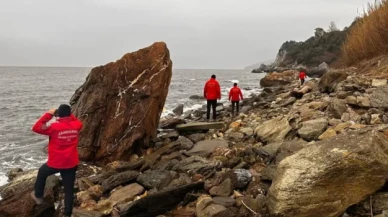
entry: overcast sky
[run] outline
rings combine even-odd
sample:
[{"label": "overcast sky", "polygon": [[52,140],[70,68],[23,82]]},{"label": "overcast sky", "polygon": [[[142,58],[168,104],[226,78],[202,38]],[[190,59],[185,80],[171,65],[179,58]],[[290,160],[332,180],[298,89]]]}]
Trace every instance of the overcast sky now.
[{"label": "overcast sky", "polygon": [[289,40],[304,40],[312,36],[316,27],[326,27],[334,20],[341,29],[351,23],[368,0],[0,0],[0,65],[47,66],[97,66],[118,59],[124,54],[149,45],[156,41],[165,41],[169,47],[175,68],[243,68],[248,65],[263,61],[274,59],[278,50],[283,42]]}]

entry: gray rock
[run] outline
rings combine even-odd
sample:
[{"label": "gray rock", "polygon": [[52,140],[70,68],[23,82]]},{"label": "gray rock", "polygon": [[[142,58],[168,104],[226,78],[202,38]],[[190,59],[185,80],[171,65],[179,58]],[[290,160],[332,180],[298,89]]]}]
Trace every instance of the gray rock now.
[{"label": "gray rock", "polygon": [[329,72],[330,69],[327,63],[324,62],[322,63],[317,67],[312,68],[312,69],[307,71],[306,73],[309,77],[314,78],[318,78],[322,77],[325,73]]},{"label": "gray rock", "polygon": [[179,143],[182,149],[187,150],[189,150],[193,148],[194,144],[191,140],[183,136],[179,136],[178,140],[173,143]]},{"label": "gray rock", "polygon": [[157,171],[149,170],[141,174],[137,177],[136,181],[145,187],[149,189],[161,189],[164,187],[168,186],[168,185],[172,180],[173,179],[172,174],[168,171]]},{"label": "gray rock", "polygon": [[214,150],[218,147],[226,148],[228,147],[228,143],[223,139],[217,139],[213,140],[205,140],[201,141],[194,145],[194,148],[190,149],[192,150],[187,151],[187,154],[193,156],[193,155],[198,156],[207,156],[213,153]]},{"label": "gray rock", "polygon": [[[388,156],[386,149],[388,142],[383,134],[376,131],[361,131],[348,134],[342,134],[330,139],[317,142],[306,147],[281,161],[277,169],[278,174],[273,182],[269,192],[269,207],[271,216],[283,216],[304,217],[315,216],[318,212],[320,216],[335,217],[341,215],[350,206],[358,203],[363,200],[369,195],[380,189],[386,182],[388,178]],[[356,191],[353,189],[360,189]]]},{"label": "gray rock", "polygon": [[377,108],[388,108],[388,96],[387,98],[388,92],[388,86],[381,86],[375,89],[372,93],[370,99],[371,106]]},{"label": "gray rock", "polygon": [[188,136],[189,139],[195,143],[199,142],[200,141],[205,140],[205,134],[201,133],[195,133],[197,134],[192,134]]},{"label": "gray rock", "polygon": [[328,121],[325,119],[318,119],[314,120],[308,121],[302,123],[302,129],[301,127],[298,131],[299,136],[307,141],[317,140],[320,135],[325,131],[328,125]]},{"label": "gray rock", "polygon": [[243,140],[244,136],[244,134],[239,132],[231,132],[227,134],[229,140],[231,141],[238,142]]},{"label": "gray rock", "polygon": [[330,102],[328,110],[331,114],[333,117],[338,119],[341,118],[342,114],[346,112],[347,111],[347,107],[345,102],[346,101],[335,98]]},{"label": "gray rock", "polygon": [[241,169],[235,169],[234,172],[235,173],[237,178],[236,180],[235,187],[241,189],[246,187],[252,179],[252,175],[249,170]]},{"label": "gray rock", "polygon": [[227,197],[231,195],[232,194],[234,189],[231,179],[227,178],[229,179],[225,179],[221,184],[210,189],[209,193],[211,194],[209,195],[216,196]]},{"label": "gray rock", "polygon": [[181,116],[183,114],[184,106],[183,104],[179,104],[176,108],[173,109],[173,113],[178,116]]},{"label": "gray rock", "polygon": [[286,117],[279,116],[279,117],[269,120],[260,125],[255,129],[255,133],[262,141],[267,142],[272,142],[283,141],[285,137],[291,129],[291,128],[288,121]]},{"label": "gray rock", "polygon": [[219,169],[222,167],[222,162],[218,161],[211,161],[198,156],[192,156],[181,161],[173,166],[172,170],[175,171],[182,173],[186,173],[192,175],[197,174],[201,174],[205,176],[212,174],[213,174]]},{"label": "gray rock", "polygon": [[345,71],[336,71],[332,70],[324,74],[319,81],[318,85],[319,87],[320,92],[325,93],[323,92],[329,93],[334,92],[337,88],[337,87],[340,83],[341,82],[345,80],[348,76]]},{"label": "gray rock", "polygon": [[181,132],[205,131],[212,129],[222,129],[224,126],[224,122],[191,122],[193,123],[181,124],[176,126],[176,129],[180,132]]}]

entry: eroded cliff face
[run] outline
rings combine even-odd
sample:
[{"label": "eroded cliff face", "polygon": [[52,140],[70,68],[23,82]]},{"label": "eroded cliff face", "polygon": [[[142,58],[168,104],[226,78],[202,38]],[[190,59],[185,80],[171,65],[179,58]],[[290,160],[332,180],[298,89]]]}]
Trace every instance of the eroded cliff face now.
[{"label": "eroded cliff face", "polygon": [[165,43],[159,42],[150,46],[132,53],[125,54],[122,58],[114,62],[92,69],[85,82],[76,92],[70,102],[73,108],[73,113],[83,122],[84,126],[81,132],[79,144],[79,152],[81,160],[106,163],[112,161],[126,158],[132,154],[135,148],[143,146],[148,144],[149,140],[155,137],[159,119],[165,103],[172,74],[172,62],[170,59],[169,51]]}]

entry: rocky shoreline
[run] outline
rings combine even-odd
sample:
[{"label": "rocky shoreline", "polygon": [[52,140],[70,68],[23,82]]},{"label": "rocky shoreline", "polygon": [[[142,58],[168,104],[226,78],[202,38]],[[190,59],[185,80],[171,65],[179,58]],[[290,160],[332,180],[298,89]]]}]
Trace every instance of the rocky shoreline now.
[{"label": "rocky shoreline", "polygon": [[[160,119],[157,136],[149,138],[149,143],[143,145],[122,159],[98,166],[87,164],[80,165],[77,175],[74,217],[110,216],[153,217],[224,217],[291,216],[296,217],[319,216],[325,217],[387,215],[388,205],[388,189],[385,184],[388,179],[388,117],[385,113],[388,108],[388,91],[387,80],[360,76],[350,69],[326,72],[321,78],[307,81],[304,89],[294,77],[298,71],[267,75],[263,80],[266,84],[262,92],[244,101],[241,112],[238,116],[232,117],[228,108],[219,106],[218,122],[203,123],[204,109],[184,113],[177,110],[177,116]],[[56,175],[48,179],[45,194],[45,205],[36,206],[30,198],[37,170],[25,171],[14,169],[8,175],[10,183],[0,188],[0,216],[39,217],[61,217],[63,210],[61,180]],[[98,161],[105,159],[99,155]]]}]

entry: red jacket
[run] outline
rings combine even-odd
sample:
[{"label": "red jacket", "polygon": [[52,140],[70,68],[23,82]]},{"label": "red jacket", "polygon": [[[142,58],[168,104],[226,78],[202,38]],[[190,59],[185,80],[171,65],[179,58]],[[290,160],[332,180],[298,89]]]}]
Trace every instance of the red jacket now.
[{"label": "red jacket", "polygon": [[48,157],[47,166],[58,169],[66,169],[73,168],[78,165],[79,161],[77,148],[79,137],[79,132],[82,128],[82,124],[73,114],[69,117],[62,118],[58,118],[57,121],[48,126],[46,124],[52,119],[53,115],[46,113],[38,120],[32,128],[32,131],[36,132],[36,133],[49,136]]},{"label": "red jacket", "polygon": [[306,73],[302,71],[301,73],[300,71],[299,78],[301,79],[305,79],[306,75]]},{"label": "red jacket", "polygon": [[236,87],[231,88],[230,92],[229,93],[229,100],[234,101],[238,101],[243,100],[243,97],[242,92],[240,88],[236,86]]},{"label": "red jacket", "polygon": [[204,90],[204,97],[208,100],[213,100],[220,99],[221,97],[221,92],[219,83],[216,80],[216,79],[211,78],[213,79],[208,80],[205,85]]}]

